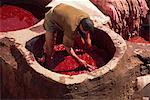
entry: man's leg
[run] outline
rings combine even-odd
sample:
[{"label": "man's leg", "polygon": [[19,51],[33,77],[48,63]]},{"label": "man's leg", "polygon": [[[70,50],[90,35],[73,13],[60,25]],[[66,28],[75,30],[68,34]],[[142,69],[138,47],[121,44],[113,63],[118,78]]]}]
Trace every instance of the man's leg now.
[{"label": "man's leg", "polygon": [[54,43],[54,33],[48,32],[48,30],[45,34],[45,47],[44,48],[46,52],[46,62],[47,64],[50,60],[53,53]]}]

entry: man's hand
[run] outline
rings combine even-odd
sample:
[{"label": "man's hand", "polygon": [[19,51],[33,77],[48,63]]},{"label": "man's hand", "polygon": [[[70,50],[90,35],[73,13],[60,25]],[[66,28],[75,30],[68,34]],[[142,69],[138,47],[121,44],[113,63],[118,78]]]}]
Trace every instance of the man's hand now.
[{"label": "man's hand", "polygon": [[87,65],[86,61],[85,61],[81,59],[79,61],[80,66],[82,66],[86,67]]},{"label": "man's hand", "polygon": [[92,71],[96,69],[96,67],[91,65],[87,64],[87,67],[86,68],[90,71]]},{"label": "man's hand", "polygon": [[93,71],[95,68],[95,66],[90,65],[87,63],[85,62],[87,61],[85,61],[81,59],[80,58],[79,63],[82,67],[83,66],[90,71]]},{"label": "man's hand", "polygon": [[90,71],[94,70],[95,68],[95,66],[90,65],[85,61],[79,58],[75,53],[73,49],[74,48],[71,48],[65,47],[68,53],[77,61],[79,61],[77,62],[81,65],[79,66],[84,66],[86,68]]}]

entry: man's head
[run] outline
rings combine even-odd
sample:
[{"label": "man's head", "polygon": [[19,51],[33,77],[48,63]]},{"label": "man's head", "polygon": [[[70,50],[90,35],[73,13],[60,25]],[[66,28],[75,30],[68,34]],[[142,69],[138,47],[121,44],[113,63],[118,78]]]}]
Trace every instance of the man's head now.
[{"label": "man's head", "polygon": [[80,24],[85,32],[86,31],[87,31],[91,33],[92,35],[94,32],[94,25],[93,21],[88,18],[85,18],[81,20]]},{"label": "man's head", "polygon": [[80,34],[83,38],[85,42],[85,43],[89,49],[91,46],[91,35],[95,34],[94,33],[94,25],[93,21],[88,18],[85,18],[81,20],[79,27],[79,32]]}]

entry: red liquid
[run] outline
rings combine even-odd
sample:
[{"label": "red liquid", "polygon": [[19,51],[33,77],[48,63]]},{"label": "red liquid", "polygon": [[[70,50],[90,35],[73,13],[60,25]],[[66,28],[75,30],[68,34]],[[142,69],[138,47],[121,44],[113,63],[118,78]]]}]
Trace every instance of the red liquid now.
[{"label": "red liquid", "polygon": [[[66,51],[63,45],[62,44],[60,45],[55,45],[55,48],[54,46],[55,53],[52,60],[50,62],[50,66],[48,66],[48,69],[51,69],[56,72],[63,74],[71,75],[75,75],[83,73],[89,72],[85,67],[81,66],[79,66],[78,62],[75,61]],[[82,52],[84,51],[80,49],[76,49],[75,51],[80,58],[84,60],[89,64],[94,66],[94,69],[93,70],[98,68],[103,65],[104,65],[105,62],[104,61],[101,55],[104,54],[105,51],[104,51],[100,49],[96,48],[95,50],[89,53]]]},{"label": "red liquid", "polygon": [[28,28],[29,27],[35,24],[38,20],[38,19],[33,16],[32,13],[29,12],[21,8],[15,6],[7,5],[3,5],[5,6],[1,6],[0,9],[1,14],[0,15],[0,32],[13,31],[20,29]]},{"label": "red liquid", "polygon": [[139,36],[138,36],[131,38],[127,41],[138,43],[145,43],[149,44],[150,42],[145,40],[145,39]]}]

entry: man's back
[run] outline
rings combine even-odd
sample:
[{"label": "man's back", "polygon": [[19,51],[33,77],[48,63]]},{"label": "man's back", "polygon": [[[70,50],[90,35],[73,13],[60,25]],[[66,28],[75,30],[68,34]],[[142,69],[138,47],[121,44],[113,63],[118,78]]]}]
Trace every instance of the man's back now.
[{"label": "man's back", "polygon": [[64,32],[67,31],[75,31],[75,30],[80,22],[80,20],[84,18],[88,18],[89,17],[88,14],[87,14],[81,10],[78,9],[68,5],[64,4],[60,3],[62,4],[57,5],[53,10],[50,18],[51,18],[50,20],[58,25],[60,26],[58,27],[61,27]]}]

